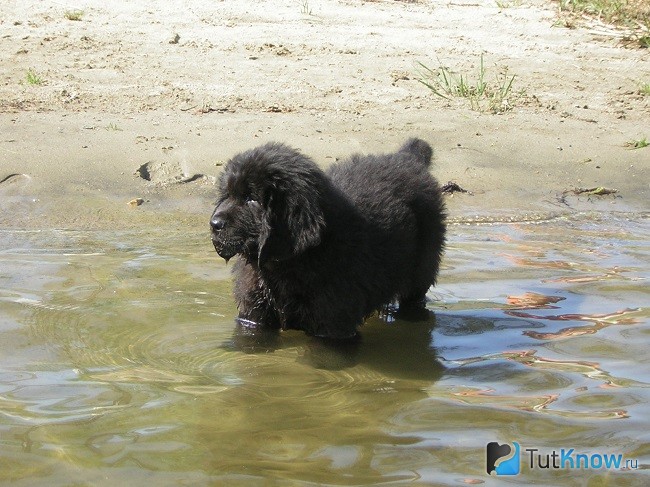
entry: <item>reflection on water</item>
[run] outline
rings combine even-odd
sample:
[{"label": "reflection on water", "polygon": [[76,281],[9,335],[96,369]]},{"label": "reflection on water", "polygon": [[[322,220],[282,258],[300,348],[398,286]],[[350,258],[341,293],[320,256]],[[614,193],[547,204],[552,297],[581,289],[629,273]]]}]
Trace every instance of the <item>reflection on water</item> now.
[{"label": "reflection on water", "polygon": [[413,481],[417,484],[451,485],[498,482],[485,473],[485,444],[518,441],[525,448],[553,449],[572,448],[584,453],[619,453],[638,462],[639,470],[527,470],[509,480],[514,485],[648,485],[650,465],[649,315],[647,278],[650,234],[647,220],[640,216],[604,219],[585,218],[533,224],[454,225],[439,286],[430,292],[429,312],[407,317],[393,314],[369,319],[358,342],[341,347],[294,332],[259,334],[236,322],[228,269],[214,254],[204,233],[114,233],[54,231],[2,231],[0,237],[0,480],[52,485],[129,483],[258,485],[273,479],[296,484],[357,485]]}]

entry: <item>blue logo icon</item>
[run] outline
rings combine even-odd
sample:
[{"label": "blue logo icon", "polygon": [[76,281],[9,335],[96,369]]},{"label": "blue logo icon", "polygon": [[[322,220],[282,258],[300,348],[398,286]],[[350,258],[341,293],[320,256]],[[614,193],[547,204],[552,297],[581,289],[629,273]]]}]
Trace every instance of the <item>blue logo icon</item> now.
[{"label": "blue logo icon", "polygon": [[507,476],[518,475],[520,472],[520,445],[516,442],[512,442],[512,446],[506,443],[501,445],[497,442],[489,442],[486,448],[486,468],[488,475],[494,471],[499,476]]}]

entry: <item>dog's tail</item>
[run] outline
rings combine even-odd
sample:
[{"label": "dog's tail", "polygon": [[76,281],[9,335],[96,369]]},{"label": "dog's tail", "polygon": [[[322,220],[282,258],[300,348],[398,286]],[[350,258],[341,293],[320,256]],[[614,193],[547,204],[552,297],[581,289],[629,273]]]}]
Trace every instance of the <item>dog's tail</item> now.
[{"label": "dog's tail", "polygon": [[433,150],[429,144],[423,140],[418,138],[410,138],[403,144],[399,151],[400,152],[406,152],[411,154],[415,156],[417,160],[427,167],[430,166],[433,154]]}]

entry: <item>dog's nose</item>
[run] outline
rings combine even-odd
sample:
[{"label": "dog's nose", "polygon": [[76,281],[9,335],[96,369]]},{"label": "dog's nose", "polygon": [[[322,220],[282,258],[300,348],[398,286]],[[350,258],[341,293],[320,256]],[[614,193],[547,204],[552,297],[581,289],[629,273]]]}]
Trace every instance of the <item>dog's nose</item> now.
[{"label": "dog's nose", "polygon": [[210,224],[213,230],[217,231],[222,230],[225,226],[225,220],[218,215],[216,214],[214,215],[213,215],[210,221]]}]

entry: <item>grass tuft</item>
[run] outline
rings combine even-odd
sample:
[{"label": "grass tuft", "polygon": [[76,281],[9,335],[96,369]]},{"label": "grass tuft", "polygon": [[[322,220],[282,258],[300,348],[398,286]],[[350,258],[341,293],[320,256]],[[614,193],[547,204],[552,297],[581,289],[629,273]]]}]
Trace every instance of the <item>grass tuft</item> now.
[{"label": "grass tuft", "polygon": [[631,149],[639,149],[644,148],[650,146],[650,141],[649,143],[647,139],[648,138],[644,137],[642,139],[629,141],[626,145]]},{"label": "grass tuft", "polygon": [[624,37],[624,41],[633,43],[642,48],[650,48],[650,1],[646,0],[558,0],[561,23],[568,27],[574,27],[576,20],[580,21],[582,17],[591,17],[620,28],[628,29],[628,34]]},{"label": "grass tuft", "polygon": [[520,7],[522,2],[520,1],[522,0],[495,0],[495,3],[497,7],[501,10],[507,9],[509,8]]},{"label": "grass tuft", "polygon": [[312,11],[310,6],[309,4],[309,0],[299,0],[299,1],[301,8],[301,13],[305,15],[312,15]]},{"label": "grass tuft", "polygon": [[459,74],[442,65],[438,69],[433,69],[420,62],[416,79],[425,86],[435,95],[448,100],[455,98],[464,98],[468,100],[473,110],[484,112],[501,113],[512,108],[510,101],[515,75],[509,76],[507,66],[501,73],[497,75],[493,83],[487,81],[483,55],[481,54],[478,72],[473,78],[467,75]]},{"label": "grass tuft", "polygon": [[72,11],[67,11],[63,14],[67,20],[74,21],[81,21],[84,14],[85,13],[81,10],[70,10]]},{"label": "grass tuft", "polygon": [[41,85],[43,84],[43,80],[34,70],[30,68],[27,72],[26,75],[26,80],[29,85],[35,85],[33,86]]}]

